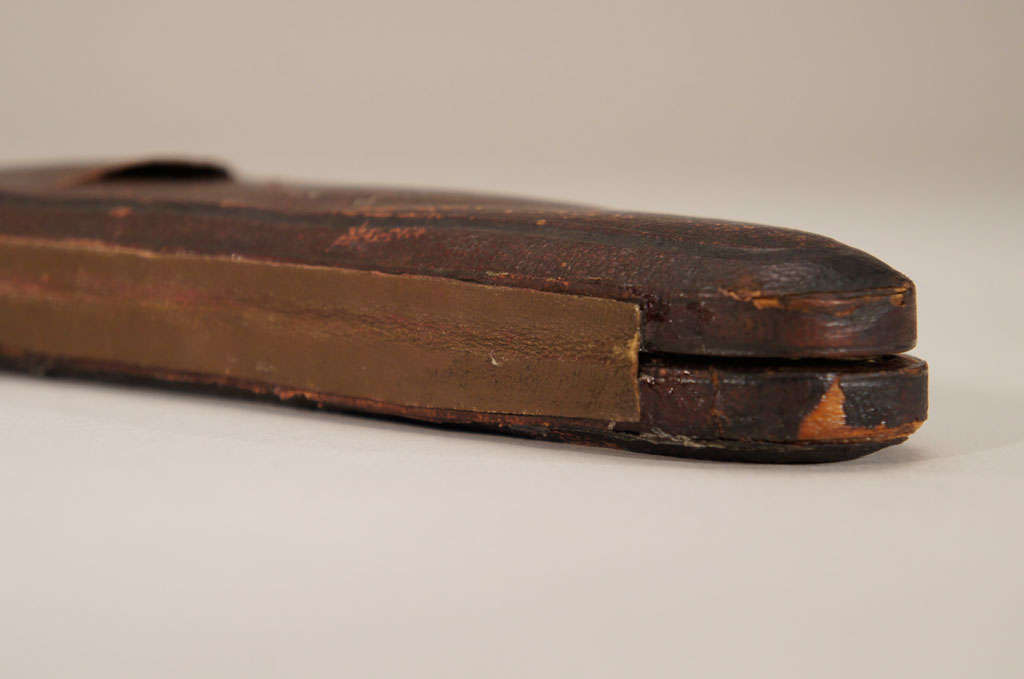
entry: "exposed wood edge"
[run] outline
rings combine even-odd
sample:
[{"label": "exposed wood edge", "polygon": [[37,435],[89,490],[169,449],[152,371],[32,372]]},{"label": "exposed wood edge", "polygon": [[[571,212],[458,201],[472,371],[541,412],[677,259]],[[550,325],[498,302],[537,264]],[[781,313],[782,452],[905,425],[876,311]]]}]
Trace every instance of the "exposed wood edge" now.
[{"label": "exposed wood edge", "polygon": [[[907,302],[907,297],[915,292],[913,284],[908,280],[905,285],[846,291],[830,291],[784,294],[771,294],[760,291],[738,290],[719,288],[717,293],[735,300],[750,303],[758,309],[785,308],[796,310],[835,306],[848,306],[852,303],[869,302],[886,297],[893,306],[902,306]],[[702,295],[703,299],[713,295]]]},{"label": "exposed wood edge", "polygon": [[848,423],[844,405],[846,398],[837,375],[817,405],[801,421],[798,433],[798,441],[840,442],[861,441],[882,441],[909,436],[922,425],[924,421],[914,421],[892,426],[881,424],[872,427],[852,426]]}]

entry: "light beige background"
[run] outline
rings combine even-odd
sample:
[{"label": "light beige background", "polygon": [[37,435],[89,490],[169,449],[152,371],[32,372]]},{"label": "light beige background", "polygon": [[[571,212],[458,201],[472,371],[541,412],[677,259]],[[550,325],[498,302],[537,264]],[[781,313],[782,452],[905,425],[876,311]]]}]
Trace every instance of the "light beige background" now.
[{"label": "light beige background", "polygon": [[920,291],[920,348],[933,370],[932,419],[910,443],[849,464],[794,468],[699,463],[505,439],[205,397],[0,375],[0,675],[7,677],[594,676],[1020,677],[1024,672],[1024,548],[1024,409],[1021,216],[1024,212],[1024,3],[1015,0],[959,2],[458,2],[5,2],[0,5],[0,162],[177,152],[226,157],[241,171],[317,180],[430,184],[524,193],[624,207],[746,219],[822,231],[873,252],[914,278]]}]

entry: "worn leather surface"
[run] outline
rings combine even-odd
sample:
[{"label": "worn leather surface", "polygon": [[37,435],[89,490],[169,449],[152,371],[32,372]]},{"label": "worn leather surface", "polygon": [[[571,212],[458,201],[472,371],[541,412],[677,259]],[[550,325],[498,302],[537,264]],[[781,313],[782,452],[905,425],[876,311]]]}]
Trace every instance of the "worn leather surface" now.
[{"label": "worn leather surface", "polygon": [[788,229],[718,220],[608,210],[532,200],[459,193],[364,187],[329,187],[237,181],[216,164],[172,163],[87,165],[0,172],[0,205],[3,234],[51,238],[85,238],[116,245],[153,250],[242,257],[305,264],[435,276],[506,286],[609,298],[639,304],[643,314],[643,351],[698,355],[770,357],[862,357],[904,352],[915,344],[916,327],[915,292],[911,281],[872,256],[823,236]]},{"label": "worn leather surface", "polygon": [[884,356],[911,348],[915,339],[914,286],[875,257],[824,237],[787,229],[715,220],[626,212],[499,196],[370,187],[327,187],[238,181],[214,162],[161,162],[50,167],[0,172],[0,295],[8,332],[0,337],[0,366],[30,371],[178,384],[197,389],[268,396],[298,403],[556,440],[712,459],[800,462],[848,459],[906,439],[927,416],[927,366],[917,358]]},{"label": "worn leather surface", "polygon": [[612,300],[470,283],[448,279],[176,254],[165,254],[51,241],[26,241],[0,235],[0,354],[35,353],[125,364],[155,371],[174,371],[271,384],[301,392],[337,394],[403,406],[630,421],[639,420],[637,373],[638,313],[636,306]]}]

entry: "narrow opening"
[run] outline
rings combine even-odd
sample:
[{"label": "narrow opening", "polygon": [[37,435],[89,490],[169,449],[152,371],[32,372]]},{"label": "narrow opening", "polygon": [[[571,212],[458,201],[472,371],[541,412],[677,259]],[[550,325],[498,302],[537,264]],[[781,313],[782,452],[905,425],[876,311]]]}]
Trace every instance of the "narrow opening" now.
[{"label": "narrow opening", "polygon": [[213,180],[222,180],[230,178],[229,172],[224,168],[212,163],[156,160],[113,168],[103,173],[95,181],[99,183],[121,181],[188,180],[192,181]]}]

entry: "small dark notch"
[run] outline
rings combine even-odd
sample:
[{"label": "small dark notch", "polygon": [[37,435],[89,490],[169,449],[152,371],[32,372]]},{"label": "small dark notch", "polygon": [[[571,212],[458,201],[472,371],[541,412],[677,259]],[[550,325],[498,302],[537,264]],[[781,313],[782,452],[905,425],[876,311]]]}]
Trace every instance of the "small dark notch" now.
[{"label": "small dark notch", "polygon": [[120,181],[151,181],[174,180],[196,181],[219,180],[230,179],[230,174],[227,169],[213,163],[189,161],[155,160],[110,168],[92,180],[96,183],[102,183]]}]

